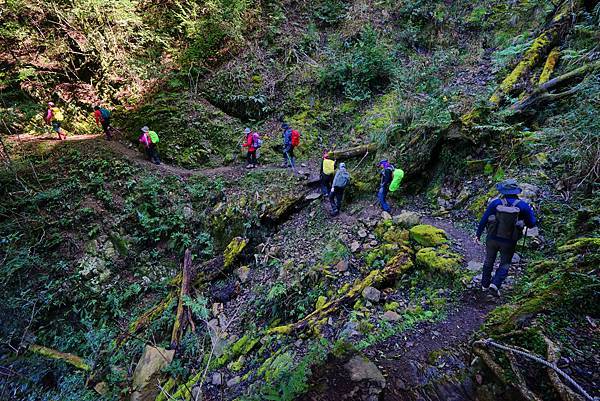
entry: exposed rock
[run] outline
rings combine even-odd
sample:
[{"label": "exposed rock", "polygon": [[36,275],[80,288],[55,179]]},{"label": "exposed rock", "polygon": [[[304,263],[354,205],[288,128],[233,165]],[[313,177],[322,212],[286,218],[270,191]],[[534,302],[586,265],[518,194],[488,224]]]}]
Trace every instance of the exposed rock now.
[{"label": "exposed rock", "polygon": [[462,256],[443,249],[431,248],[421,248],[416,255],[416,263],[421,266],[432,271],[451,274],[457,273],[459,267],[462,259]]},{"label": "exposed rock", "polygon": [[152,377],[172,362],[176,350],[169,350],[159,347],[155,347],[147,345],[135,369],[132,380],[132,386],[134,390],[131,399],[133,401],[139,401],[149,399],[154,399],[158,393],[158,388],[152,384]]},{"label": "exposed rock", "polygon": [[394,322],[400,320],[401,318],[401,316],[397,313],[391,310],[387,311],[383,314],[383,320],[388,321]]},{"label": "exposed rock", "polygon": [[185,219],[189,219],[192,218],[194,212],[192,206],[190,205],[185,205],[182,210],[182,213]]},{"label": "exposed rock", "polygon": [[356,336],[360,336],[361,334],[358,330],[358,323],[356,322],[350,321],[345,324],[340,332],[339,337],[342,338],[350,338]]},{"label": "exposed rock", "polygon": [[470,261],[469,261],[467,265],[467,269],[470,271],[475,272],[481,271],[483,267],[483,264],[484,263],[472,260]]},{"label": "exposed rock", "polygon": [[101,395],[105,395],[108,391],[109,390],[108,385],[106,382],[103,381],[98,383],[94,386],[94,389],[97,393]]},{"label": "exposed rock", "polygon": [[381,214],[381,218],[384,220],[391,220],[392,218],[391,214],[385,211],[384,210]]},{"label": "exposed rock", "polygon": [[519,263],[520,263],[521,259],[520,255],[516,253],[514,253],[512,259],[512,261],[511,262],[516,264]]},{"label": "exposed rock", "polygon": [[386,381],[382,373],[376,365],[368,359],[362,356],[354,356],[344,367],[349,372],[351,380],[357,382],[366,380],[375,384],[381,389],[385,387]]},{"label": "exposed rock", "polygon": [[223,312],[224,308],[222,303],[213,303],[212,306],[212,314],[215,318],[216,317]]},{"label": "exposed rock", "polygon": [[338,272],[344,272],[348,270],[348,261],[344,259],[343,259],[339,261],[335,266]]},{"label": "exposed rock", "polygon": [[305,196],[305,200],[307,200],[311,201],[317,199],[321,197],[321,193],[319,192],[314,192],[310,193]]},{"label": "exposed rock", "polygon": [[538,199],[540,192],[540,188],[532,184],[524,183],[519,184],[523,192],[518,196],[522,199],[528,202],[534,202]]},{"label": "exposed rock", "polygon": [[246,283],[248,279],[250,271],[250,268],[247,266],[243,266],[233,271],[242,283]]},{"label": "exposed rock", "polygon": [[407,211],[403,211],[398,215],[394,215],[393,220],[394,224],[403,226],[407,228],[410,228],[416,225],[420,224],[421,217],[418,213],[414,212]]},{"label": "exposed rock", "polygon": [[366,235],[368,235],[366,230],[365,229],[361,229],[358,231],[358,235],[360,238],[364,238],[368,236]]},{"label": "exposed rock", "polygon": [[230,379],[226,382],[227,387],[233,387],[237,385],[241,382],[241,376],[235,376]]},{"label": "exposed rock", "polygon": [[201,386],[197,385],[195,386],[193,386],[191,390],[191,399],[196,401],[202,401],[202,391]]},{"label": "exposed rock", "polygon": [[351,252],[355,253],[356,252],[360,249],[360,243],[357,241],[353,241],[350,246]]},{"label": "exposed rock", "polygon": [[430,225],[418,225],[411,228],[409,232],[410,239],[422,246],[428,247],[432,247],[440,245],[447,242],[447,235],[444,230],[438,228]]},{"label": "exposed rock", "polygon": [[369,286],[362,291],[362,296],[367,300],[371,302],[375,303],[379,302],[381,294],[381,292],[377,289],[373,287]]}]

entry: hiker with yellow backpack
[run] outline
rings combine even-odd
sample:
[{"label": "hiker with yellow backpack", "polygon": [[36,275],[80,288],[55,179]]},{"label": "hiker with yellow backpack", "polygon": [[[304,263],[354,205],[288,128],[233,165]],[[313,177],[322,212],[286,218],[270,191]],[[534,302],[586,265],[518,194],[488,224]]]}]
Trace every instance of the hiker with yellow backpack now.
[{"label": "hiker with yellow backpack", "polygon": [[331,189],[335,171],[335,160],[329,159],[329,152],[324,152],[321,166],[320,177],[321,191],[323,196],[328,196]]},{"label": "hiker with yellow backpack", "polygon": [[45,118],[47,124],[52,126],[53,130],[58,133],[59,140],[66,140],[66,133],[61,127],[62,122],[64,119],[64,115],[61,109],[55,106],[54,102],[48,102],[48,106]]},{"label": "hiker with yellow backpack", "polygon": [[158,165],[161,163],[159,157],[156,145],[159,143],[159,139],[158,134],[154,131],[149,130],[149,127],[145,126],[141,129],[142,133],[139,138],[139,142],[145,147],[149,160],[153,163]]}]

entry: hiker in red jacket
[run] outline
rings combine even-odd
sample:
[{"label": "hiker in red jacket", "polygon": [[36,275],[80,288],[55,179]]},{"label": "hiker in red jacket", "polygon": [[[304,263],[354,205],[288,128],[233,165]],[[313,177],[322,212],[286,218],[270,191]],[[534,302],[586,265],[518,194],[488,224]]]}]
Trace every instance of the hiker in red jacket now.
[{"label": "hiker in red jacket", "polygon": [[261,147],[262,143],[260,136],[257,132],[252,132],[250,128],[245,128],[244,133],[246,136],[246,142],[242,146],[248,148],[247,153],[247,164],[246,169],[257,168],[257,150]]},{"label": "hiker in red jacket", "polygon": [[94,115],[97,125],[99,126],[101,125],[104,132],[107,140],[111,140],[112,138],[110,123],[111,112],[107,109],[103,107],[98,106],[94,106]]}]

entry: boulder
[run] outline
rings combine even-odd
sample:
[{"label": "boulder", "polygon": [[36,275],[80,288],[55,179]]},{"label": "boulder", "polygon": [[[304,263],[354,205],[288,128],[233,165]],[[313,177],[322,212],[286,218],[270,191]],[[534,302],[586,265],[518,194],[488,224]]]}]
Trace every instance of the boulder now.
[{"label": "boulder", "polygon": [[470,261],[469,261],[467,265],[467,269],[472,272],[475,272],[482,271],[483,265],[483,264],[484,263],[472,260]]},{"label": "boulder", "polygon": [[382,373],[376,365],[368,359],[362,356],[355,356],[344,366],[350,375],[350,379],[355,382],[366,381],[372,382],[380,388],[384,388],[386,385],[386,381]]},{"label": "boulder", "polygon": [[385,211],[384,210],[381,214],[381,218],[384,220],[391,220],[392,218],[391,214]]},{"label": "boulder", "polygon": [[362,291],[362,297],[371,302],[375,303],[379,302],[381,294],[381,292],[377,289],[373,287],[369,286]]},{"label": "boulder", "polygon": [[422,246],[427,247],[432,247],[437,246],[443,244],[447,242],[447,235],[445,231],[436,227],[429,225],[416,225],[409,230],[409,236],[411,240]]},{"label": "boulder", "polygon": [[361,335],[361,334],[358,330],[358,323],[356,322],[349,321],[344,325],[341,331],[340,330],[339,338],[346,338],[346,339]]},{"label": "boulder", "polygon": [[133,375],[132,382],[133,391],[131,401],[140,401],[154,399],[158,393],[159,389],[152,383],[152,378],[172,362],[176,350],[169,350],[159,347],[155,347],[147,345],[144,350],[136,367]]},{"label": "boulder", "polygon": [[357,241],[353,241],[350,246],[351,252],[355,253],[356,252],[360,249],[360,243]]},{"label": "boulder", "polygon": [[421,217],[418,213],[409,211],[402,211],[400,214],[393,216],[393,224],[404,226],[402,227],[410,228],[419,224],[420,224]]},{"label": "boulder", "polygon": [[383,320],[388,321],[394,322],[400,320],[401,318],[401,316],[397,313],[395,311],[389,310],[382,315]]},{"label": "boulder", "polygon": [[361,238],[363,238],[367,237],[368,234],[366,230],[364,229],[360,229],[358,232],[358,236]]},{"label": "boulder", "polygon": [[418,251],[416,255],[416,264],[431,271],[433,271],[448,274],[456,274],[460,266],[462,259],[461,255],[443,249],[429,248],[423,248]]},{"label": "boulder", "polygon": [[237,385],[241,382],[241,376],[235,376],[230,379],[226,382],[227,387],[233,387]]},{"label": "boulder", "polygon": [[250,268],[247,266],[242,266],[234,271],[234,272],[239,279],[241,283],[246,283],[248,279],[250,271]]},{"label": "boulder", "polygon": [[335,266],[336,270],[339,272],[344,272],[348,270],[348,261],[344,259],[341,259]]}]

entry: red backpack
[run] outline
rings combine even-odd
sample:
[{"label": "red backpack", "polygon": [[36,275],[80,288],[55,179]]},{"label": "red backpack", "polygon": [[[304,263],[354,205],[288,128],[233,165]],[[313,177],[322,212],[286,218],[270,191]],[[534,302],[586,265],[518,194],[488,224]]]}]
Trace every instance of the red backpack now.
[{"label": "red backpack", "polygon": [[291,138],[291,142],[292,146],[296,147],[299,146],[300,142],[300,134],[298,131],[294,130],[292,130]]}]

